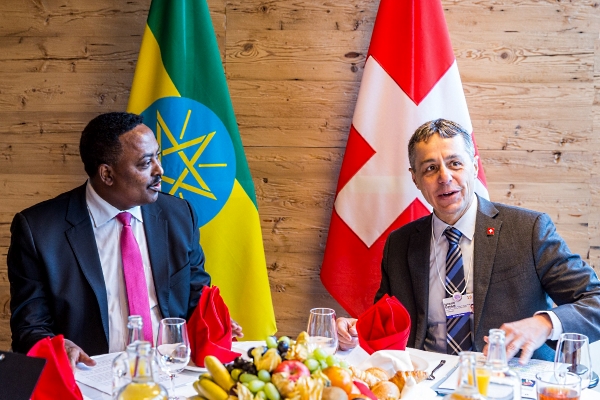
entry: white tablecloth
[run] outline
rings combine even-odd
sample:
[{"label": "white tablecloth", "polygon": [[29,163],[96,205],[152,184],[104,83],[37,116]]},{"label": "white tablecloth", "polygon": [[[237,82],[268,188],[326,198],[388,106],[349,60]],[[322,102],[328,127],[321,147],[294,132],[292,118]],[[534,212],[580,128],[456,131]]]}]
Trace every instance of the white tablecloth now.
[{"label": "white tablecloth", "polygon": [[[425,381],[430,386],[434,386],[449,375],[452,372],[458,361],[458,357],[444,354],[423,351],[409,348],[407,350],[411,356],[427,362],[427,366],[426,371],[429,372],[438,365],[442,359],[446,360],[446,364],[434,373],[436,379],[431,381]],[[85,399],[94,400],[111,400],[110,396],[90,387],[79,383],[81,389]],[[338,352],[338,357],[351,361],[361,359],[369,355],[359,348],[352,351]],[[264,344],[264,342],[239,342],[234,344],[233,349],[245,354],[249,348]],[[581,400],[600,400],[600,388],[589,390],[584,390],[581,396]],[[180,396],[193,397],[196,393],[191,384],[176,388],[176,394]],[[192,376],[199,376],[201,372],[185,370],[182,374]]]}]

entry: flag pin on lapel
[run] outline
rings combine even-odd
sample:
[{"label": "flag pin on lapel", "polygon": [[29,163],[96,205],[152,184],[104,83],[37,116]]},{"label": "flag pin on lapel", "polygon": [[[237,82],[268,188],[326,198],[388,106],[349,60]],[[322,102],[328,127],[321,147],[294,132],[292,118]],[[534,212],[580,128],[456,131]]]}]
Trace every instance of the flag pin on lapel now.
[{"label": "flag pin on lapel", "polygon": [[487,227],[487,235],[489,236],[493,236],[495,233],[495,229],[493,227],[489,227],[488,229]]}]

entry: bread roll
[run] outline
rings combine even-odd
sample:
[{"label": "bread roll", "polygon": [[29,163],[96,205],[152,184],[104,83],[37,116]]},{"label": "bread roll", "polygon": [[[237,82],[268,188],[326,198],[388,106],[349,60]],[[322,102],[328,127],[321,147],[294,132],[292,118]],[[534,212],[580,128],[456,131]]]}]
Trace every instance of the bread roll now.
[{"label": "bread roll", "polygon": [[372,367],[365,370],[366,373],[370,373],[381,381],[389,380],[390,377],[386,371],[380,368],[376,367]]},{"label": "bread roll", "polygon": [[426,379],[428,376],[427,372],[423,371],[398,371],[389,381],[394,383],[401,392],[404,387],[407,379],[410,375],[415,379],[416,383],[418,383]]},{"label": "bread roll", "polygon": [[[353,378],[357,379],[363,382],[370,388],[371,388],[376,384],[382,380],[374,375],[353,366],[349,366],[350,369],[353,375]],[[387,373],[384,380],[388,380]]]},{"label": "bread roll", "polygon": [[374,385],[371,389],[372,393],[380,400],[398,400],[400,397],[400,391],[397,386],[393,383],[389,381],[381,381]]}]

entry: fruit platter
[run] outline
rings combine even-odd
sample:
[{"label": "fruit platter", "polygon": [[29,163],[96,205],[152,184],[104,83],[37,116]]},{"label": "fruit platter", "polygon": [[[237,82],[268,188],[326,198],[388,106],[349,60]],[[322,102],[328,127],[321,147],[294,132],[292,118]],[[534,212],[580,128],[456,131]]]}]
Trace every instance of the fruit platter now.
[{"label": "fruit platter", "polygon": [[265,345],[249,348],[246,357],[238,357],[230,364],[223,364],[215,356],[207,356],[204,361],[207,372],[203,373],[193,385],[198,395],[195,399],[218,400],[393,400],[415,398],[422,400],[435,392],[427,387],[418,384],[426,379],[428,375],[425,371],[397,371],[392,375],[384,369],[373,367],[364,370],[353,366],[320,348],[312,348],[309,335],[302,331],[295,340],[285,336],[277,338],[273,336],[266,338]]}]

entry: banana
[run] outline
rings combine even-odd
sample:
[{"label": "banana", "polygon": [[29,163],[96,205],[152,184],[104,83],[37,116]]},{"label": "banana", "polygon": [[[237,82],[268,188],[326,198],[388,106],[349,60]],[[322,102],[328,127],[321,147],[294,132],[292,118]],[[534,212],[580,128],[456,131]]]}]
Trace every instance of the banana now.
[{"label": "banana", "polygon": [[199,384],[201,379],[194,382],[193,381],[193,386],[196,391],[200,397],[205,398],[206,398],[206,396],[202,388]]},{"label": "banana", "polygon": [[208,379],[201,379],[194,382],[193,386],[196,391],[203,397],[209,400],[227,400],[229,396],[227,392],[214,382]]},{"label": "banana", "polygon": [[203,379],[208,379],[213,380],[213,378],[211,374],[207,372],[206,372],[202,374],[201,374],[198,379],[200,380]]},{"label": "banana", "polygon": [[205,366],[210,374],[212,375],[213,379],[225,392],[229,392],[229,390],[236,384],[223,364],[215,357],[210,355],[205,357],[204,362]]}]

